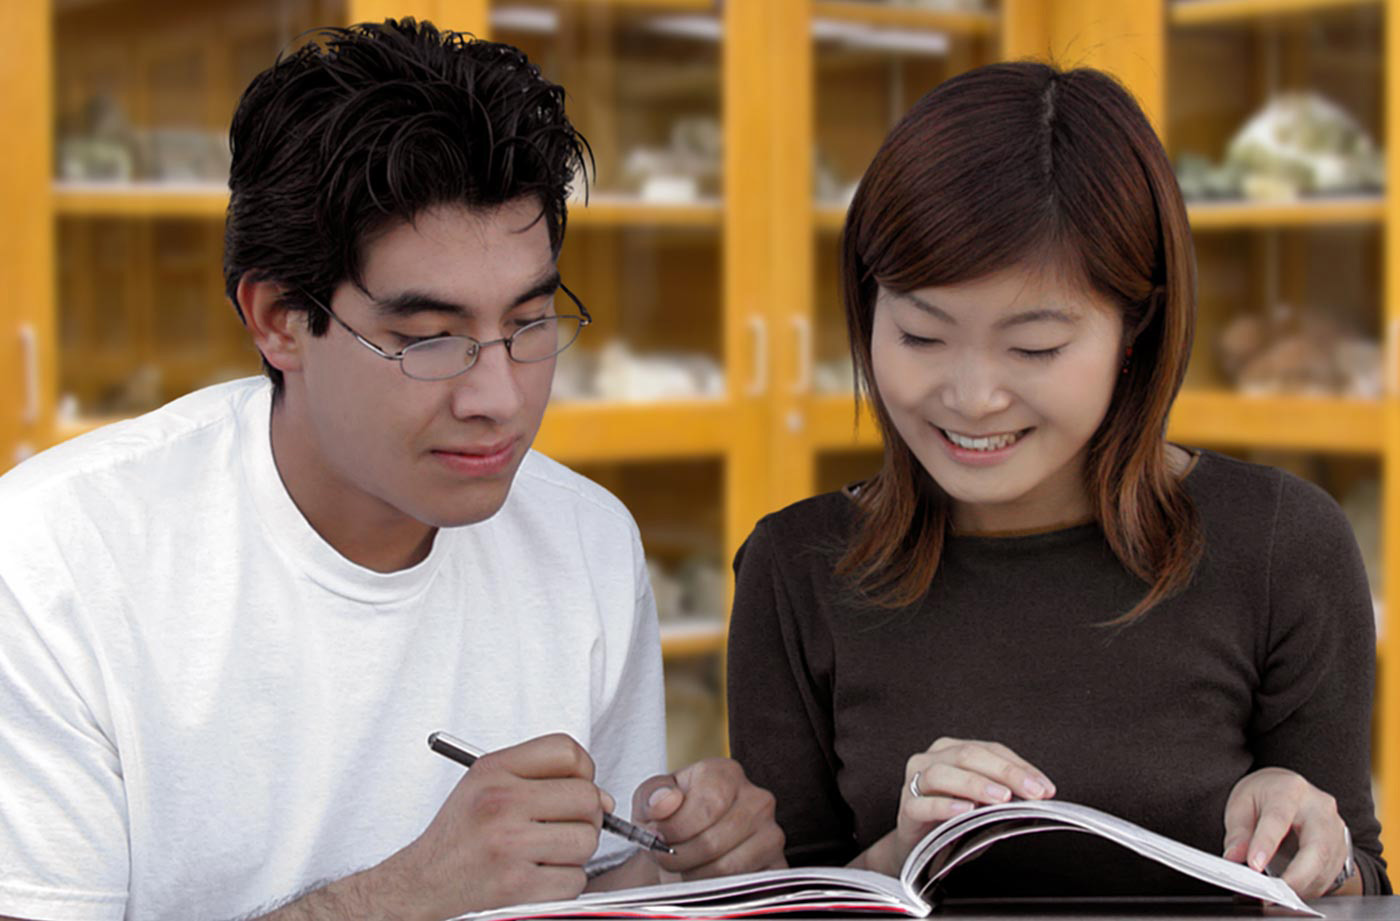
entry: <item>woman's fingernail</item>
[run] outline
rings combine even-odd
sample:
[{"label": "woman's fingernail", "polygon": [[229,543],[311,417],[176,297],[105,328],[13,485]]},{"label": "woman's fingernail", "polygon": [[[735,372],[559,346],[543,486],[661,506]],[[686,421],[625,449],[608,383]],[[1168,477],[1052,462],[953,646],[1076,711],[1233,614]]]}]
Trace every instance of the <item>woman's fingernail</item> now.
[{"label": "woman's fingernail", "polygon": [[671,792],[673,788],[667,787],[660,787],[653,791],[648,798],[648,806],[653,807],[663,798]]},{"label": "woman's fingernail", "polygon": [[958,814],[968,812],[973,808],[973,804],[967,801],[961,800],[954,800],[949,804],[948,809],[951,813]]},{"label": "woman's fingernail", "polygon": [[1267,856],[1264,852],[1260,851],[1254,854],[1250,861],[1251,867],[1257,871],[1262,871],[1267,863]]},{"label": "woman's fingernail", "polygon": [[988,784],[986,787],[987,796],[994,801],[1003,802],[1008,801],[1012,795],[1009,789],[998,784]]},{"label": "woman's fingernail", "polygon": [[1040,798],[1044,796],[1047,791],[1045,786],[1033,779],[1027,778],[1023,783],[1023,788],[1029,796],[1036,798]]}]

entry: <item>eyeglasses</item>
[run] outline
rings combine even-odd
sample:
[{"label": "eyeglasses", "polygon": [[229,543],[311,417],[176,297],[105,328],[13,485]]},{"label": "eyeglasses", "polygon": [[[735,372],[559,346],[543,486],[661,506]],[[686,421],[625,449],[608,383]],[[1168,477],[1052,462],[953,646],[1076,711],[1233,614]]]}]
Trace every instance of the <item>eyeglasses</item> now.
[{"label": "eyeglasses", "polygon": [[303,294],[365,347],[382,358],[397,362],[405,375],[416,380],[433,381],[449,379],[464,373],[474,366],[482,350],[491,345],[502,344],[511,360],[521,364],[544,361],[567,349],[577,338],[583,328],[591,324],[591,317],[584,304],[562,283],[558,288],[578,307],[579,315],[558,315],[540,318],[521,327],[509,336],[482,342],[470,336],[440,336],[415,342],[396,352],[389,352],[365,338],[336,315],[326,304],[303,290]]}]

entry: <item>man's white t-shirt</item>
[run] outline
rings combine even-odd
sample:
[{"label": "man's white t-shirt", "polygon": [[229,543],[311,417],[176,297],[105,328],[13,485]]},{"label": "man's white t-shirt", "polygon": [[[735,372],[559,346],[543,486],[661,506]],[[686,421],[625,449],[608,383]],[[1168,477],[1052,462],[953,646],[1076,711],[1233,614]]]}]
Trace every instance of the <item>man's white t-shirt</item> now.
[{"label": "man's white t-shirt", "polygon": [[[558,730],[570,734],[593,754],[599,785],[613,794],[625,815],[635,785],[664,768],[664,715],[657,625],[636,524],[606,490],[536,453],[525,458],[501,512],[479,524],[439,531],[429,557],[411,569],[382,575],[349,562],[315,534],[284,489],[269,448],[271,385],[253,378],[199,391],[144,417],[104,428],[33,458],[0,479],[0,913],[35,919],[221,919],[248,915],[316,885],[376,864],[420,835],[462,775],[462,768],[429,751],[427,735],[442,729],[489,750]],[[626,844],[603,834],[598,858],[615,859]]]}]

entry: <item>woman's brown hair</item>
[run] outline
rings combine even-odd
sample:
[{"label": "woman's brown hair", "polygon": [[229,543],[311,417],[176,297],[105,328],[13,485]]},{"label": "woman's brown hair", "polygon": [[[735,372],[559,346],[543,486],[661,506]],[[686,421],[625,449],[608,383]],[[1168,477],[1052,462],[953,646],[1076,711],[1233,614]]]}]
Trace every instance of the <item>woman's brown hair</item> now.
[{"label": "woman's brown hair", "polygon": [[878,289],[903,292],[970,281],[1016,266],[1050,267],[1121,306],[1130,358],[1102,422],[1089,444],[1085,483],[1095,515],[1117,559],[1148,586],[1141,600],[1111,623],[1128,623],[1187,584],[1202,550],[1201,532],[1194,506],[1167,461],[1164,436],[1168,413],[1184,378],[1194,329],[1196,287],[1193,249],[1186,211],[1171,165],[1149,122],[1130,94],[1110,76],[1089,68],[1064,71],[1033,61],[981,67],[946,82],[922,98],[885,139],[861,182],[847,216],[841,244],[843,293],[858,389],[869,397],[885,442],[883,468],[857,493],[861,522],[838,568],[871,600],[882,606],[903,606],[923,598],[936,574],[951,524],[951,503],[898,434],[875,386],[870,345]]}]

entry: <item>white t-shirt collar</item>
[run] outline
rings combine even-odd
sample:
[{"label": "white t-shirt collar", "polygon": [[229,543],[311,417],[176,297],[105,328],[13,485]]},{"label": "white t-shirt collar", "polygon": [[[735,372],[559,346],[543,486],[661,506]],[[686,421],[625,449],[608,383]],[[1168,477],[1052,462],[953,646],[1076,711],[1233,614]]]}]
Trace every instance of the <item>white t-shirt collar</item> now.
[{"label": "white t-shirt collar", "polygon": [[294,503],[281,478],[273,458],[270,431],[272,400],[272,383],[268,382],[252,391],[238,412],[238,432],[246,487],[255,504],[259,516],[270,537],[293,564],[321,586],[350,600],[381,605],[407,600],[427,589],[454,537],[454,529],[439,529],[427,558],[411,567],[390,573],[377,572],[347,559],[317,533]]}]

